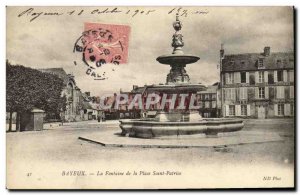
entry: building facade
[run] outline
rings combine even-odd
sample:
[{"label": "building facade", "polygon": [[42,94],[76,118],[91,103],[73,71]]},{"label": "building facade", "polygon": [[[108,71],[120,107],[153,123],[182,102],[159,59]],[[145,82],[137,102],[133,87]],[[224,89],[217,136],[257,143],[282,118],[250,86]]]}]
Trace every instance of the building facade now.
[{"label": "building facade", "polygon": [[218,88],[219,83],[216,83],[216,85],[208,86],[207,89],[208,90],[197,92],[197,100],[199,107],[200,105],[199,114],[204,118],[214,118],[218,117],[218,94]]},{"label": "building facade", "polygon": [[97,119],[98,114],[100,111],[99,105],[94,101],[95,97],[91,97],[89,92],[82,93],[79,87],[77,86],[73,75],[69,74],[67,74],[63,68],[48,68],[46,69],[39,69],[39,71],[49,73],[56,75],[61,79],[63,80],[65,86],[62,91],[62,96],[66,96],[66,107],[65,111],[61,114],[61,117],[66,121],[70,122],[88,120]]},{"label": "building facade", "polygon": [[237,54],[231,55],[224,55],[224,49],[221,47],[220,54],[220,76],[221,81],[220,88],[222,115],[224,117],[240,117],[263,118],[286,117],[294,116],[294,84],[294,52],[276,52],[272,53],[270,47],[265,47],[262,53]]}]

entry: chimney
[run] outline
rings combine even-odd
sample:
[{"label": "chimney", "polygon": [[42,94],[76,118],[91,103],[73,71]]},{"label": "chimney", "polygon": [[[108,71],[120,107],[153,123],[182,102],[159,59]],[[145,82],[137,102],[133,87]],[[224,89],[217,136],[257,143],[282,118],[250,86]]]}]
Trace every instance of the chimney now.
[{"label": "chimney", "polygon": [[268,46],[264,47],[264,54],[263,52],[264,56],[269,56],[270,54],[270,48],[271,47]]},{"label": "chimney", "polygon": [[222,60],[224,59],[224,55],[225,51],[224,50],[224,46],[222,42],[220,52],[220,62],[219,63],[221,64],[217,64],[217,69],[219,69],[219,67],[222,71]]},{"label": "chimney", "polygon": [[137,89],[139,87],[137,85],[133,85],[133,90]]},{"label": "chimney", "polygon": [[224,55],[225,51],[224,53],[223,43],[221,44],[220,55],[220,59],[223,59]]}]

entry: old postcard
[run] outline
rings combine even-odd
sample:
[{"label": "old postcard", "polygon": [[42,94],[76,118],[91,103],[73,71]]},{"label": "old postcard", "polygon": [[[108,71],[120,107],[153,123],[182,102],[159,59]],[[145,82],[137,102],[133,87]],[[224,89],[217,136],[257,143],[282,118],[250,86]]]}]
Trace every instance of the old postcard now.
[{"label": "old postcard", "polygon": [[6,184],[8,189],[207,189],[262,188],[295,188],[295,104],[294,7],[117,7],[66,7],[22,7],[7,6],[6,11],[6,105]]}]

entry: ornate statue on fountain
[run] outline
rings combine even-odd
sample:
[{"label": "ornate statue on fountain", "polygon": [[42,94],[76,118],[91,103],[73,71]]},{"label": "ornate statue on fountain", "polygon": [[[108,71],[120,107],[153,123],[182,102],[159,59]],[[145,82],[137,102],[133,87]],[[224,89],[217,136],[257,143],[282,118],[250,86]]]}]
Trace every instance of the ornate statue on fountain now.
[{"label": "ornate statue on fountain", "polygon": [[181,34],[177,34],[176,32],[173,36],[172,47],[183,47],[184,45],[183,38],[182,40],[183,35]]},{"label": "ornate statue on fountain", "polygon": [[173,24],[174,30],[175,28],[175,33],[173,34],[172,45],[173,49],[174,47],[173,54],[179,53],[182,53],[181,49],[184,45],[183,39],[183,35],[179,33],[178,33],[181,29],[182,28],[182,24],[179,20],[179,16],[177,12],[176,16],[176,20]]}]

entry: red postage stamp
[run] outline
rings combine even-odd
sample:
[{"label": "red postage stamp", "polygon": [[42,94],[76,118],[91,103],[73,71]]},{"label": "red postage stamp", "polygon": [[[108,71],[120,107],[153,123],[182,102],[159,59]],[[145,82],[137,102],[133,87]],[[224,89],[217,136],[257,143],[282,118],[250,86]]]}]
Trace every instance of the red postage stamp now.
[{"label": "red postage stamp", "polygon": [[118,64],[127,63],[128,59],[128,48],[130,28],[131,27],[124,25],[104,24],[96,23],[85,23],[85,33],[82,39],[86,48],[85,54],[87,59],[94,61],[101,64],[104,63],[113,63]]},{"label": "red postage stamp", "polygon": [[74,52],[78,52],[82,54],[82,60],[88,67],[87,74],[96,77],[101,77],[100,80],[105,78],[105,72],[99,76],[95,72],[100,72],[96,70],[106,64],[111,64],[115,65],[126,64],[128,61],[128,51],[130,30],[130,26],[124,25],[109,24],[95,23],[84,23],[84,31],[80,37],[77,40],[74,46]]}]

